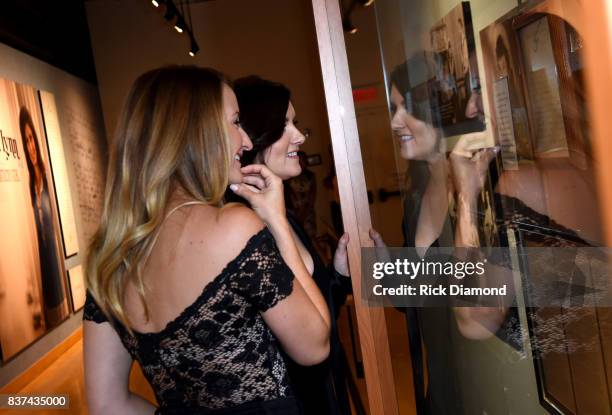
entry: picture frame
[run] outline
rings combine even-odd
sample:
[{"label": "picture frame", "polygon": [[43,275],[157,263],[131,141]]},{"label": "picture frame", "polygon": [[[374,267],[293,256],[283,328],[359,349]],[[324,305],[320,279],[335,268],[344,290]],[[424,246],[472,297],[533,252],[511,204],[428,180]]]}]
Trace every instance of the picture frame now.
[{"label": "picture frame", "polygon": [[0,129],[2,137],[2,156],[0,160],[0,198],[3,202],[0,207],[0,253],[3,266],[0,270],[0,315],[12,317],[0,324],[0,344],[5,361],[12,359],[52,329],[62,323],[70,314],[62,240],[57,209],[54,183],[49,158],[38,93],[35,87],[0,78]]}]

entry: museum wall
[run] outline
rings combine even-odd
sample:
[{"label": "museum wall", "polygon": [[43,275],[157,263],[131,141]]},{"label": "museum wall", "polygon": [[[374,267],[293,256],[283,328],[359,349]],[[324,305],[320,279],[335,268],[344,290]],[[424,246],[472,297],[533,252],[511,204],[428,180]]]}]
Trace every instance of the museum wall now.
[{"label": "museum wall", "polygon": [[113,132],[124,97],[135,78],[145,71],[166,64],[192,64],[212,67],[222,71],[232,79],[252,74],[283,83],[290,88],[300,128],[308,128],[312,133],[302,148],[308,155],[321,154],[322,164],[310,168],[317,176],[317,204],[318,230],[321,234],[331,224],[328,191],[321,185],[332,164],[329,149],[330,142],[311,1],[307,0],[229,0],[193,3],[191,9],[193,28],[200,49],[195,58],[188,56],[189,40],[184,34],[179,34],[164,20],[163,12],[152,7],[150,2],[139,0],[127,0],[120,3],[101,0],[94,0],[86,3],[91,38],[106,128],[109,134]]},{"label": "museum wall", "polygon": [[[97,86],[8,46],[0,43],[0,85],[2,112],[0,117],[4,151],[11,142],[13,152],[2,151],[0,165],[0,212],[1,218],[0,307],[2,320],[0,344],[3,352],[0,374],[0,386],[4,386],[55,347],[81,326],[81,309],[84,299],[84,287],[81,266],[84,260],[87,243],[97,226],[101,209],[106,151],[106,137]],[[30,114],[34,132],[38,140],[38,155],[44,164],[42,192],[28,190],[28,178],[34,177],[23,159],[32,157],[19,122],[26,106]],[[53,311],[47,308],[53,295],[61,300]],[[46,281],[52,278],[57,284],[55,294],[48,294],[52,289]]]}]

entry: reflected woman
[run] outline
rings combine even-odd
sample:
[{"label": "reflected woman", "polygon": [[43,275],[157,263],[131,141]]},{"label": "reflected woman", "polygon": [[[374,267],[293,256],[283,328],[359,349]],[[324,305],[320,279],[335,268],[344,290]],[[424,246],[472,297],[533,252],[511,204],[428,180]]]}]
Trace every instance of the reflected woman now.
[{"label": "reflected woman", "polygon": [[43,297],[45,323],[47,328],[53,327],[62,321],[67,316],[66,298],[58,261],[59,251],[55,236],[55,232],[52,207],[45,167],[40,150],[39,142],[31,115],[26,107],[22,107],[20,111],[19,120],[21,136],[29,175],[29,185],[31,199],[36,225]]},{"label": "reflected woman", "polygon": [[[391,77],[392,130],[399,143],[400,156],[408,161],[407,182],[404,204],[403,231],[406,247],[416,247],[421,257],[427,257],[429,247],[450,246],[478,246],[478,233],[472,210],[473,205],[463,202],[475,200],[484,184],[484,173],[495,154],[494,150],[485,150],[466,158],[465,141],[460,140],[448,157],[440,123],[435,117],[435,103],[432,97],[425,107],[417,107],[413,99],[407,61],[392,72]],[[459,320],[450,303],[444,307],[405,308],[413,369],[415,374],[415,392],[419,414],[461,414],[463,407],[456,374],[461,370],[455,353],[461,346],[457,341],[463,336],[475,339],[473,326],[481,327],[470,319]],[[426,371],[423,365],[423,343],[427,351]],[[453,205],[457,206],[453,221],[449,209]],[[425,394],[425,370],[428,374],[429,384]],[[467,105],[475,105],[473,96]],[[495,320],[491,326],[499,323]]]},{"label": "reflected woman", "polygon": [[[407,174],[407,188],[405,193],[403,226],[404,246],[422,248],[422,254],[430,247],[439,245],[439,238],[445,228],[449,232],[450,223],[448,219],[449,193],[449,168],[445,152],[444,143],[435,127],[413,115],[413,100],[410,93],[411,87],[408,75],[408,63],[404,63],[396,68],[391,75],[391,94],[392,118],[391,125],[395,138],[399,141],[400,156],[409,162]],[[454,375],[456,371],[452,340],[457,329],[452,313],[449,308],[404,308],[408,328],[409,342],[414,378],[415,395],[418,414],[461,414],[460,396]],[[427,359],[424,367],[422,343],[427,351]],[[429,384],[425,393],[425,370],[429,375]]]}]

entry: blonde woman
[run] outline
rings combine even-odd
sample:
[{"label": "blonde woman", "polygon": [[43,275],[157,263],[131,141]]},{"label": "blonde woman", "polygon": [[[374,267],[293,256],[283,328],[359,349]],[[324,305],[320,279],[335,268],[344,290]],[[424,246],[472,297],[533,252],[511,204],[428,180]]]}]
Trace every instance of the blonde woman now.
[{"label": "blonde woman", "polygon": [[[330,319],[326,304],[304,265],[293,240],[285,215],[281,181],[262,165],[241,168],[240,156],[253,145],[241,127],[235,94],[220,74],[210,69],[176,66],[149,71],[136,81],[128,97],[110,155],[104,211],[100,228],[92,243],[87,266],[88,297],[84,315],[85,378],[90,414],[158,413],[163,414],[204,413],[209,414],[293,414],[297,409],[279,347],[304,366],[319,363],[328,356]],[[158,410],[128,390],[129,367],[136,358],[153,388],[160,406]],[[235,205],[222,206],[222,198],[227,185],[250,202],[254,210]]]}]

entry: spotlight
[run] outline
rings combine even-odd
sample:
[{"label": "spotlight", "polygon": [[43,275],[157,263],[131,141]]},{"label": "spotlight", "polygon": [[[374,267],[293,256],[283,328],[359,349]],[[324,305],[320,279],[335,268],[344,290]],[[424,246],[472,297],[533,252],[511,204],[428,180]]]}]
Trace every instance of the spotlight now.
[{"label": "spotlight", "polygon": [[156,0],[152,0],[152,5],[157,8],[158,6],[159,8],[159,2]]},{"label": "spotlight", "polygon": [[373,4],[375,0],[359,0],[359,2],[362,6],[367,7]]},{"label": "spotlight", "polygon": [[182,16],[179,16],[175,25],[174,24],[174,29],[179,33],[183,33],[185,26],[185,22]]},{"label": "spotlight", "polygon": [[355,34],[358,30],[358,28],[354,26],[348,17],[345,17],[342,23],[344,32],[351,34]]},{"label": "spotlight", "polygon": [[189,51],[189,55],[192,57],[194,57],[197,52],[199,51],[199,47],[197,44],[197,43],[193,37],[191,39],[191,46]]}]

